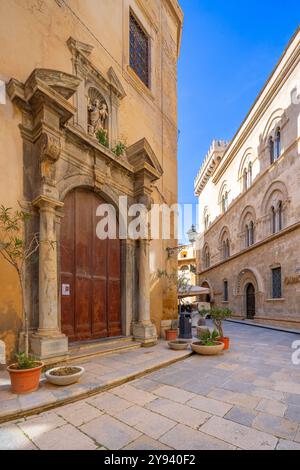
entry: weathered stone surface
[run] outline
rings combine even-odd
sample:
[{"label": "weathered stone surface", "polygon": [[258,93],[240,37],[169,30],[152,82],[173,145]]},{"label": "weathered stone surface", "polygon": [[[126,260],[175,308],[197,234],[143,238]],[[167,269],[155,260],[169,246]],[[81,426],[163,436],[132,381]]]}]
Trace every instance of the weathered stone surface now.
[{"label": "weathered stone surface", "polygon": [[300,424],[300,407],[295,405],[288,405],[287,409],[284,416],[286,416],[284,417]]},{"label": "weathered stone surface", "polygon": [[80,402],[61,407],[56,410],[56,414],[62,417],[71,424],[75,426],[79,426],[88,422],[100,416],[101,416],[102,412],[98,409],[90,404],[86,403],[80,401]]},{"label": "weathered stone surface", "polygon": [[111,393],[105,392],[95,397],[86,400],[88,401],[86,402],[102,411],[104,411],[110,414],[117,413],[133,405],[129,402]]},{"label": "weathered stone surface", "polygon": [[32,450],[36,449],[35,445],[29,440],[18,426],[14,424],[8,424],[6,425],[0,426],[0,450]]},{"label": "weathered stone surface", "polygon": [[281,438],[276,448],[276,450],[281,450],[285,451],[292,450],[300,450],[300,444],[299,444],[295,442],[282,439]]},{"label": "weathered stone surface", "polygon": [[67,424],[59,428],[53,429],[51,431],[41,432],[39,435],[35,434],[34,441],[38,448],[42,450],[93,450],[97,448],[97,445],[87,436],[71,425]]},{"label": "weathered stone surface", "polygon": [[232,408],[232,405],[227,404],[223,402],[209,398],[204,397],[198,395],[198,396],[190,400],[186,403],[186,405],[208,413],[214,415],[222,417]]},{"label": "weathered stone surface", "polygon": [[131,385],[127,385],[127,384],[112,390],[111,392],[119,397],[123,398],[127,400],[132,403],[143,406],[148,403],[156,399],[156,396],[146,391],[142,390],[140,390]]},{"label": "weathered stone surface", "polygon": [[176,449],[181,450],[233,450],[236,448],[221,440],[215,438],[186,426],[179,424],[174,428],[163,436],[160,441],[167,445],[172,446]]},{"label": "weathered stone surface", "polygon": [[261,432],[219,417],[213,417],[199,429],[204,432],[216,438],[223,439],[227,442],[244,450],[270,450],[275,449],[278,440],[273,436],[264,432]]},{"label": "weathered stone surface", "polygon": [[154,393],[158,396],[164,398],[180,403],[185,403],[189,400],[190,400],[196,396],[195,394],[186,391],[179,388],[165,385],[158,388],[156,389]]},{"label": "weathered stone surface", "polygon": [[124,447],[122,450],[137,450],[135,451],[144,450],[172,450],[172,447],[167,446],[158,441],[151,438],[143,435],[136,440],[130,444]]},{"label": "weathered stone surface", "polygon": [[277,382],[275,386],[275,390],[280,391],[291,394],[300,395],[300,384],[299,384],[292,382]]},{"label": "weathered stone surface", "polygon": [[127,445],[138,438],[142,434],[134,429],[119,421],[112,417],[104,415],[78,428],[86,434],[105,447],[110,450],[118,450]]},{"label": "weathered stone surface", "polygon": [[224,418],[245,426],[251,427],[253,422],[256,417],[258,413],[253,410],[246,408],[234,406],[224,417]]},{"label": "weathered stone surface", "polygon": [[208,419],[211,415],[195,409],[193,409],[185,405],[181,404],[162,398],[163,399],[158,399],[148,404],[147,408],[155,412],[171,419],[179,423],[184,424],[191,427],[196,429]]},{"label": "weathered stone surface", "polygon": [[253,409],[257,406],[260,401],[260,399],[252,396],[241,393],[228,391],[229,390],[215,389],[210,392],[208,396],[217,400],[223,401],[231,404]]},{"label": "weathered stone surface", "polygon": [[276,416],[280,417],[284,417],[287,407],[285,404],[277,401],[265,399],[263,399],[259,404],[256,409],[259,411]]},{"label": "weathered stone surface", "polygon": [[42,415],[30,417],[23,422],[18,425],[22,430],[30,439],[34,441],[42,435],[62,426],[66,424],[66,421],[60,417],[54,412],[47,412]]},{"label": "weathered stone surface", "polygon": [[297,423],[295,423],[289,420],[268,414],[261,413],[255,419],[253,423],[253,427],[262,431],[273,434],[275,436],[290,440],[294,440],[298,427]]}]

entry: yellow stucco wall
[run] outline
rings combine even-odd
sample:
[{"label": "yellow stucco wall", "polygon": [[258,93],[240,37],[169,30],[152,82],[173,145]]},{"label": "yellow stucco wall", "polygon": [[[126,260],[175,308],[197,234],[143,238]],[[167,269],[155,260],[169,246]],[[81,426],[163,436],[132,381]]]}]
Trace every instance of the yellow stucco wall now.
[{"label": "yellow stucco wall", "polygon": [[[177,60],[182,22],[182,15],[176,0],[74,0],[63,1],[55,0],[1,0],[0,5],[0,80],[7,82],[11,77],[24,82],[35,68],[47,68],[73,73],[71,55],[66,43],[70,36],[94,47],[92,54],[93,64],[105,73],[112,65],[126,92],[126,97],[122,102],[119,112],[119,122],[120,136],[125,136],[128,146],[144,137],[149,141],[164,170],[164,174],[153,193],[155,202],[163,202],[162,198],[171,204],[177,201]],[[7,99],[6,105],[0,105],[0,203],[6,206],[17,207],[18,202],[23,200],[23,182],[22,143],[19,127],[22,119],[21,112]],[[128,29],[129,7],[133,10],[151,38],[151,92],[147,91],[128,69]],[[16,278],[11,268],[0,260],[0,338],[4,337],[9,351],[13,349],[20,325],[18,314],[20,301]],[[171,242],[152,242],[151,253],[153,262],[151,266],[152,291],[151,304],[152,317],[159,331],[161,319],[176,315],[176,299],[168,292],[163,292],[162,284],[156,282],[155,271],[166,268],[166,248]],[[176,270],[176,258],[173,264]]]}]

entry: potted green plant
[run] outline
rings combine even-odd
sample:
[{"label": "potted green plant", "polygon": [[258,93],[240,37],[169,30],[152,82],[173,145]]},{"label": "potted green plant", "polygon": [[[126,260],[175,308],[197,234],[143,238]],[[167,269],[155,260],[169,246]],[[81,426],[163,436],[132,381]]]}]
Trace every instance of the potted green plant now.
[{"label": "potted green plant", "polygon": [[20,289],[21,297],[21,305],[23,321],[24,339],[24,347],[25,351],[16,356],[17,362],[10,365],[7,369],[10,375],[12,392],[20,394],[35,391],[38,387],[43,363],[35,359],[29,355],[29,336],[28,315],[25,307],[24,296],[24,276],[26,263],[32,260],[37,253],[39,246],[39,238],[37,233],[30,235],[25,239],[25,227],[30,217],[30,214],[17,210],[13,212],[11,208],[7,208],[2,205],[0,207],[0,252],[3,258],[15,269]]},{"label": "potted green plant", "polygon": [[229,350],[230,340],[228,337],[224,337],[223,325],[223,321],[231,317],[232,316],[232,312],[230,309],[226,308],[221,308],[213,307],[208,312],[210,316],[219,335],[219,341],[223,342],[224,344],[224,350]]},{"label": "potted green plant", "polygon": [[218,340],[219,334],[217,330],[215,330],[212,332],[208,330],[201,333],[202,334],[198,337],[199,341],[191,343],[192,350],[198,354],[203,355],[216,355],[222,352],[224,348],[224,343]]},{"label": "potted green plant", "polygon": [[165,330],[165,336],[167,341],[174,341],[177,339],[178,333],[178,320],[172,320],[171,323],[171,328]]}]

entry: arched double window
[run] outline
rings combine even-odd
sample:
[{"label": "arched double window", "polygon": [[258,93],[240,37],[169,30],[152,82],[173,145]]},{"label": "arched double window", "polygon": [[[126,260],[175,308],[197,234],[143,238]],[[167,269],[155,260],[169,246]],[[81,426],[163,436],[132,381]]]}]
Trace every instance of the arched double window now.
[{"label": "arched double window", "polygon": [[251,187],[253,179],[253,169],[252,162],[249,162],[248,166],[244,168],[243,175],[243,190],[245,191]]},{"label": "arched double window", "polygon": [[208,207],[205,207],[204,212],[203,221],[204,219],[204,228],[206,231],[209,227],[210,223],[210,217]]},{"label": "arched double window", "polygon": [[282,230],[283,228],[283,205],[282,201],[279,201],[276,207],[274,206],[271,207],[271,219],[272,233],[274,234]]},{"label": "arched double window", "polygon": [[250,223],[246,225],[246,231],[245,229],[246,235],[246,247],[249,247],[253,245],[255,241],[254,240],[254,224],[252,220]]},{"label": "arched double window", "polygon": [[230,256],[230,243],[228,238],[224,240],[223,241],[223,246],[222,244],[223,252],[223,259],[228,259]]},{"label": "arched double window", "polygon": [[209,247],[207,244],[204,248],[203,253],[203,260],[204,268],[206,269],[210,267],[210,262],[211,264],[210,257],[210,252]]},{"label": "arched double window", "polygon": [[223,213],[227,211],[228,207],[228,193],[227,191],[223,194],[222,199],[222,211]]},{"label": "arched double window", "polygon": [[270,163],[273,164],[280,157],[281,153],[281,132],[280,128],[277,128],[275,132],[274,140],[271,136],[269,140],[270,158]]}]

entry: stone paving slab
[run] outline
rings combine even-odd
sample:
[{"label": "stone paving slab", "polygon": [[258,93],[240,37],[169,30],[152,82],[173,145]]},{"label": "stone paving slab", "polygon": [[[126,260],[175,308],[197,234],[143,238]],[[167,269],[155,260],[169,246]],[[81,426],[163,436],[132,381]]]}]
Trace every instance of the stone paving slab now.
[{"label": "stone paving slab", "polygon": [[278,439],[270,434],[253,429],[218,417],[212,417],[209,421],[200,428],[201,431],[219,439],[223,439],[227,442],[244,450],[270,450],[275,449]]},{"label": "stone paving slab", "polygon": [[[143,362],[140,358],[134,363],[134,351],[129,352],[132,356],[132,364],[121,356],[114,357],[109,368],[109,357],[104,358],[106,363],[102,365],[99,357],[92,365],[89,361],[85,380],[75,388],[55,389],[45,388],[39,398],[52,394],[67,403],[49,411],[19,419],[0,425],[0,449],[130,449],[158,450],[175,449],[182,450],[227,449],[261,449],[300,450],[300,425],[299,421],[300,397],[298,390],[300,382],[300,368],[291,363],[291,344],[294,336],[240,325],[226,324],[226,333],[231,339],[231,351],[213,358],[195,355],[169,365],[165,368],[134,379],[127,383],[108,389],[68,404],[70,397],[87,388],[91,390],[95,381],[111,383],[125,370],[132,375],[144,364],[151,365],[158,355],[162,361],[171,353],[165,348],[147,350]],[[23,407],[32,406],[34,394],[15,398],[7,388],[1,390],[5,399],[6,409],[11,409],[21,402]],[[0,386],[6,388],[5,380],[0,376]],[[144,355],[144,350],[136,350],[140,354]]]},{"label": "stone paving slab", "polygon": [[76,401],[97,393],[108,388],[113,387],[140,376],[188,357],[192,354],[192,350],[182,351],[173,351],[168,348],[165,341],[160,341],[158,345],[152,348],[141,348],[131,351],[113,354],[109,356],[99,357],[77,361],[73,364],[79,364],[86,368],[86,372],[80,382],[71,386],[63,387],[57,387],[48,383],[42,378],[38,391],[27,395],[15,395],[10,392],[9,377],[6,371],[0,371],[0,423],[40,411],[44,409],[50,409],[65,403]]}]

